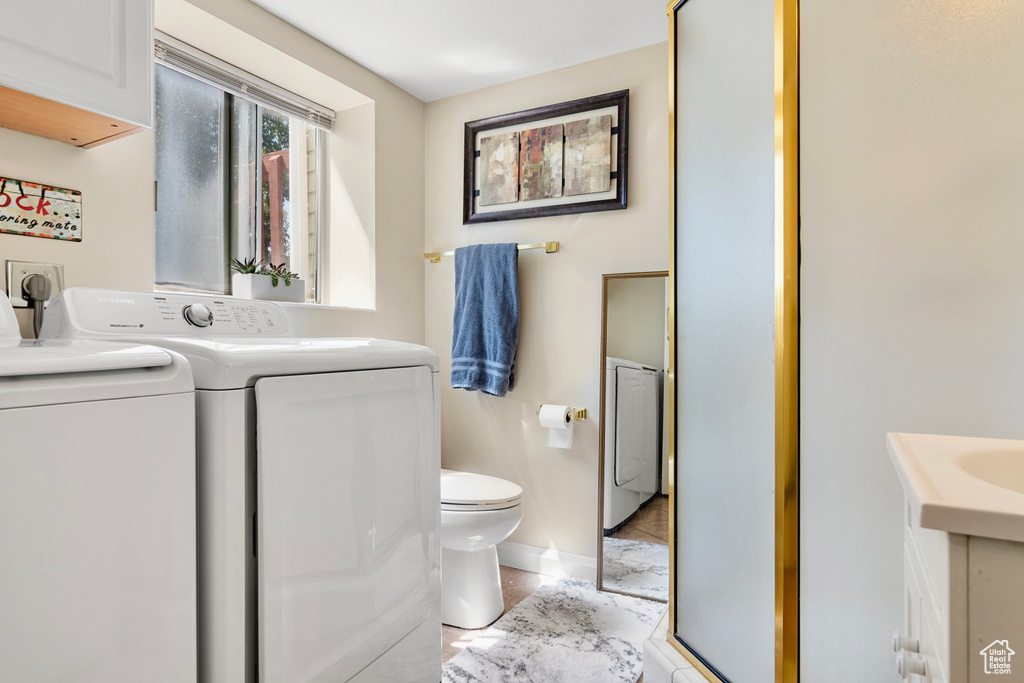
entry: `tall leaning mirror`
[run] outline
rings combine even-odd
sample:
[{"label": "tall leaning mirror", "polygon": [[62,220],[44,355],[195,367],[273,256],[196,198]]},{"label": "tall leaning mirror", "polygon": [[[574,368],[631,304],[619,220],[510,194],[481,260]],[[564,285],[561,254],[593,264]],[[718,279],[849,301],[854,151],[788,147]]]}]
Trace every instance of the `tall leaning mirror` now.
[{"label": "tall leaning mirror", "polygon": [[667,416],[668,319],[668,271],[604,274],[601,353],[600,365],[601,389],[599,468],[598,588],[667,602],[669,593],[669,552]]}]

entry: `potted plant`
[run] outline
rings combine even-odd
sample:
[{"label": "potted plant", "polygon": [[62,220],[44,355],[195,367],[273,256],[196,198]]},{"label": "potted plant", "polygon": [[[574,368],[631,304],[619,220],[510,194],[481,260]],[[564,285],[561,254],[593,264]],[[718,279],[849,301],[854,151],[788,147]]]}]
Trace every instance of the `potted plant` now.
[{"label": "potted plant", "polygon": [[243,298],[293,302],[305,302],[305,284],[296,273],[288,271],[284,264],[274,265],[253,258],[242,260],[232,258],[229,265],[234,272],[232,276],[232,295]]}]

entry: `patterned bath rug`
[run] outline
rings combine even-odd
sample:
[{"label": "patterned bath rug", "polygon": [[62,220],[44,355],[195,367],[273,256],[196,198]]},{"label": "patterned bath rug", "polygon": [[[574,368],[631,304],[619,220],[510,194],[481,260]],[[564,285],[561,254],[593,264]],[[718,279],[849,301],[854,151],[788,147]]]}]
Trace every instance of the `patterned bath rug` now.
[{"label": "patterned bath rug", "polygon": [[664,604],[617,594],[597,591],[593,583],[565,579],[539,588],[472,641],[467,648],[444,664],[442,683],[635,683],[642,672],[642,645],[665,609]]},{"label": "patterned bath rug", "polygon": [[668,600],[669,562],[669,547],[665,545],[606,537],[604,543],[603,586],[659,600]]}]

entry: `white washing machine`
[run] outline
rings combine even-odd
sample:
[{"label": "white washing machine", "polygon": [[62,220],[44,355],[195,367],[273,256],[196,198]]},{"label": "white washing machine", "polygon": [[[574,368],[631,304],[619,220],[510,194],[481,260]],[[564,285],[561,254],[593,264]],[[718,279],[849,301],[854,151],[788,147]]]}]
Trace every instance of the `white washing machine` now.
[{"label": "white washing machine", "polygon": [[48,306],[42,336],[143,341],[181,352],[192,365],[196,386],[198,445],[199,610],[199,681],[213,683],[334,681],[436,683],[441,675],[439,532],[439,388],[437,355],[424,346],[370,339],[307,339],[293,337],[285,311],[274,303],[173,294],[68,289]]},{"label": "white washing machine", "polygon": [[661,371],[627,359],[607,357],[605,373],[605,431],[603,527],[605,535],[609,535],[624,524],[645,503],[658,493],[661,464],[661,394]]},{"label": "white washing machine", "polygon": [[190,369],[183,357],[160,348],[114,343],[22,340],[7,296],[0,294],[0,681],[46,681],[52,683],[195,682],[197,671],[194,394]]}]

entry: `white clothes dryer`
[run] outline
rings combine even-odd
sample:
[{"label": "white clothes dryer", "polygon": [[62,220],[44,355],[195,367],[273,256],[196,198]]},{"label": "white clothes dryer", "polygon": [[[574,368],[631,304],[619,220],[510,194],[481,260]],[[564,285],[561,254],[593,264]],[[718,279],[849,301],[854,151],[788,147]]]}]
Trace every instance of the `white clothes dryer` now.
[{"label": "white clothes dryer", "polygon": [[102,342],[21,340],[15,315],[6,296],[0,293],[0,681],[44,681],[59,683],[195,682],[197,675],[195,474],[194,394],[191,372],[183,356],[156,347]]},{"label": "white clothes dryer", "polygon": [[437,354],[425,347],[386,340],[294,337],[283,307],[268,302],[167,293],[138,293],[71,288],[62,293],[49,305],[42,333],[49,337],[143,341],[180,352],[191,362],[196,384],[198,453],[199,607],[199,680],[204,683],[331,681],[436,683],[441,675],[439,532],[439,391]]}]

